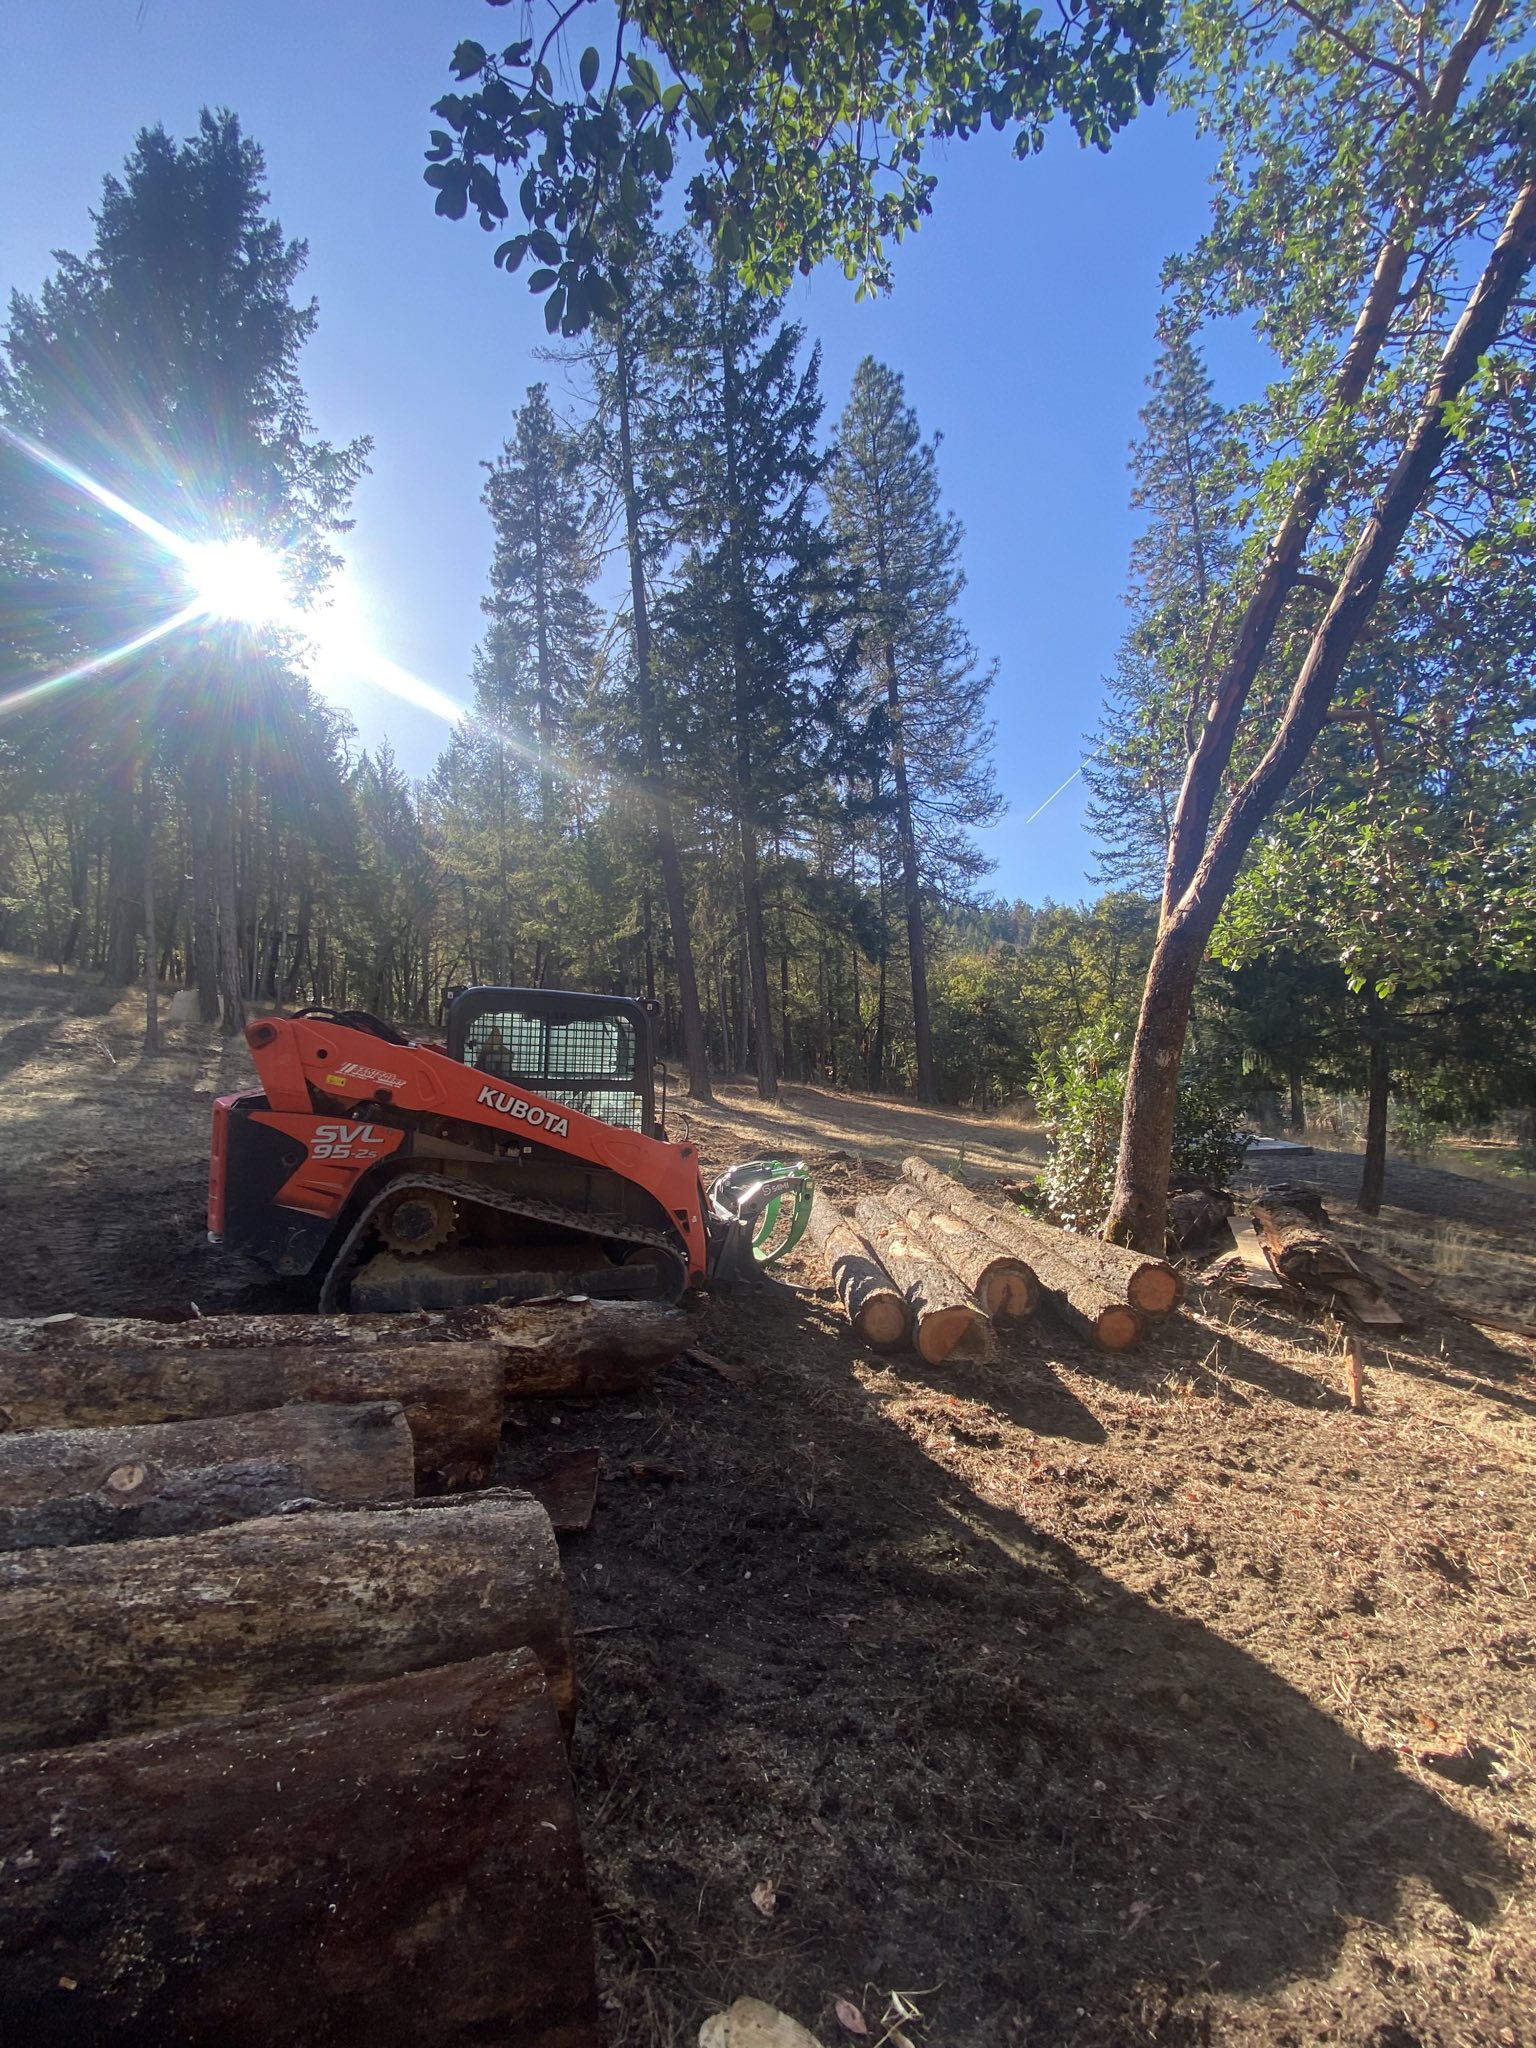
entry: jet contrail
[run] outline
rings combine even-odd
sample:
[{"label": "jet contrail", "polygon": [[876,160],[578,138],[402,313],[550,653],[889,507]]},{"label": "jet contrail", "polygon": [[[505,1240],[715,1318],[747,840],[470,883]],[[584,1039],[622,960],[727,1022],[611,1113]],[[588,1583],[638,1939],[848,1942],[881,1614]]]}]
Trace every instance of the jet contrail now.
[{"label": "jet contrail", "polygon": [[1042,814],[1082,773],[1084,764],[1080,763],[1062,783],[1041,803],[1029,815],[1022,823],[1027,826]]}]

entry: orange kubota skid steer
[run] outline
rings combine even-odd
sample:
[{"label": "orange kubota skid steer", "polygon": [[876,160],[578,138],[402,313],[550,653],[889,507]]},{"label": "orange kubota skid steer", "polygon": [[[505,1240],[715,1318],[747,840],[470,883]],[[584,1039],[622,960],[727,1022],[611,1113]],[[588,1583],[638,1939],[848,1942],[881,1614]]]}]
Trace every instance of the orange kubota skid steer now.
[{"label": "orange kubota skid steer", "polygon": [[214,1109],[208,1216],[209,1238],[287,1275],[317,1279],[320,1309],[401,1310],[564,1294],[675,1300],[688,1288],[742,1278],[790,1249],[806,1226],[812,1191],[800,1162],[750,1161],[704,1189],[695,1145],[669,1141],[656,1107],[650,1006],[634,999],[544,990],[474,987],[449,992],[444,1043],[417,1042],[366,1013],[312,1010],[254,1021],[246,1031],[262,1091],[219,1098]]}]

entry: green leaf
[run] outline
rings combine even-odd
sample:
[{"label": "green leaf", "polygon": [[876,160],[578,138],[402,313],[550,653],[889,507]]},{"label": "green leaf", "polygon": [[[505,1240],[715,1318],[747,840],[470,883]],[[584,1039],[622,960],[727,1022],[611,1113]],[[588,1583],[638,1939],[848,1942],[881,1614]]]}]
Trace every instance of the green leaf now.
[{"label": "green leaf", "polygon": [[565,300],[565,292],[563,288],[556,288],[550,295],[545,305],[544,314],[547,331],[553,335],[559,330],[564,310]]},{"label": "green leaf", "polygon": [[450,61],[450,68],[461,82],[483,70],[487,61],[487,54],[483,46],[475,41],[467,39],[458,44]]},{"label": "green leaf", "polygon": [[598,76],[600,65],[599,53],[595,47],[588,47],[584,51],[580,60],[580,79],[583,91],[590,94],[594,87]]},{"label": "green leaf", "polygon": [[528,281],[529,290],[534,293],[541,293],[547,290],[557,281],[558,273],[555,269],[545,267],[534,270],[530,275]]}]

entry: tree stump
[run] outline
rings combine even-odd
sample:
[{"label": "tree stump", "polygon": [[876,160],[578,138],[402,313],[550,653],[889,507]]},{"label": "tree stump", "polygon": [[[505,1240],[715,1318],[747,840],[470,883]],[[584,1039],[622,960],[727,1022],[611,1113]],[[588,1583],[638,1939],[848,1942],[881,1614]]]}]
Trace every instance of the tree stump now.
[{"label": "tree stump", "polygon": [[592,1933],[576,1814],[558,1722],[533,1653],[518,1650],[142,1735],[0,1761],[0,2037],[31,2048],[159,2048],[168,2043],[219,2044],[219,2048],[337,2048],[337,2043],[389,2043],[391,2048],[475,2048],[491,2039],[529,2048],[594,2048],[597,2036]]},{"label": "tree stump", "polygon": [[44,1430],[0,1434],[0,1550],[174,1536],[275,1513],[283,1504],[304,1498],[347,1504],[409,1500],[414,1488],[414,1449],[404,1412],[397,1402],[346,1405],[298,1404],[248,1415],[112,1429]]},{"label": "tree stump", "polygon": [[173,1538],[99,1546],[25,1551],[0,1556],[0,1755],[158,1729],[198,1715],[237,1713],[337,1684],[374,1679],[525,1646],[539,1655],[554,1704],[568,1723],[575,1706],[570,1615],[554,1537],[545,1511],[531,1498],[492,1497],[376,1510],[310,1510]]},{"label": "tree stump", "polygon": [[806,1234],[820,1255],[855,1334],[874,1349],[887,1350],[900,1348],[908,1342],[911,1324],[910,1306],[881,1264],[869,1240],[852,1227],[824,1193],[816,1191]]},{"label": "tree stump", "polygon": [[874,1247],[881,1264],[901,1290],[912,1310],[915,1349],[929,1364],[990,1362],[996,1355],[992,1325],[960,1280],[929,1254],[896,1213],[876,1196],[866,1196],[856,1205],[856,1220]]}]

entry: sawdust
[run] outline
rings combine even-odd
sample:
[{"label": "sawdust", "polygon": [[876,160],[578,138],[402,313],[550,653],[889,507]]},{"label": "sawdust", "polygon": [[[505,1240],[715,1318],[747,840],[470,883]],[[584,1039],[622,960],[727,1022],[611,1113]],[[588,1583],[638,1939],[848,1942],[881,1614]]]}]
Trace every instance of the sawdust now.
[{"label": "sawdust", "polygon": [[[858,1351],[820,1274],[797,1258],[783,1286],[694,1305],[701,1347],[739,1372],[683,1361],[650,1394],[589,1405],[524,1403],[511,1416],[500,1476],[528,1478],[561,1448],[597,1449],[603,1475],[593,1532],[561,1539],[584,1652],[575,1763],[600,1934],[606,2039],[615,2048],[692,2048],[702,2018],[749,1994],[837,2041],[836,2001],[888,2015],[922,2048],[1342,2043],[1351,2048],[1531,2048],[1536,1925],[1529,1875],[1536,1802],[1531,1346],[1444,1319],[1368,1353],[1365,1416],[1347,1410],[1336,1326],[1205,1292],[1129,1357],[1100,1357],[1042,1322],[1006,1339],[998,1367],[948,1372]],[[243,1078],[242,1056],[189,1029],[161,1063],[136,1059],[136,1013],[82,984],[0,970],[0,1218],[12,1256],[0,1282],[0,1312],[274,1300],[257,1271],[226,1261],[200,1241],[208,1097]],[[1395,1164],[1375,1242],[1411,1266],[1416,1231],[1458,1230],[1462,1255],[1517,1262],[1530,1235],[1518,1195],[1442,1175],[1401,1185]],[[842,1200],[890,1175],[923,1111],[839,1098],[841,1118],[809,1153],[819,1178]],[[710,1167],[769,1146],[734,1096],[695,1127]],[[1002,1165],[1028,1148],[1012,1128],[995,1147]]]}]

